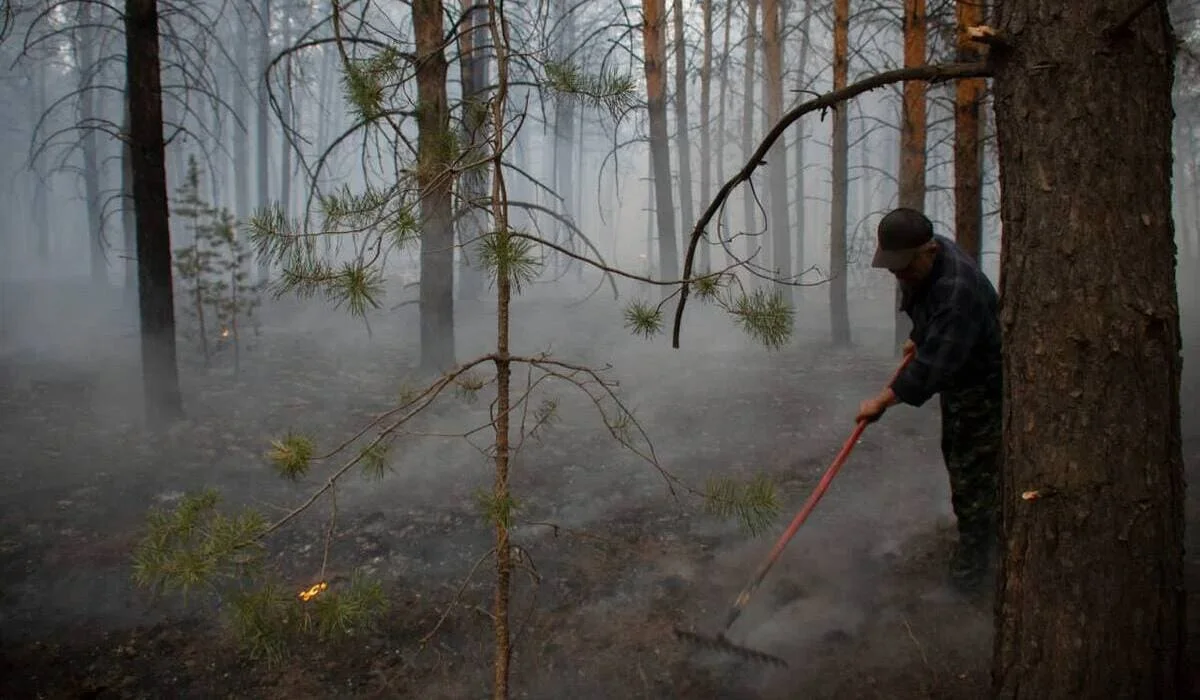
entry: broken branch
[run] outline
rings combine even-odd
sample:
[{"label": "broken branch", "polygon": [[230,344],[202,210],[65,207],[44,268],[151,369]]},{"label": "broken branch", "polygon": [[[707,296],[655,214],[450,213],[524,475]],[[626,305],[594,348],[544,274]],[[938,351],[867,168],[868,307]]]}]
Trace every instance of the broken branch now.
[{"label": "broken branch", "polygon": [[991,64],[985,62],[930,65],[886,71],[800,104],[785,114],[763,139],[744,167],[722,186],[693,229],[684,262],[683,282],[674,320],[672,348],[679,349],[683,313],[688,296],[689,286],[686,282],[692,275],[694,258],[698,243],[706,228],[722,205],[740,183],[750,180],[755,170],[764,163],[768,152],[786,129],[806,114],[835,106],[866,92],[900,82],[915,80],[933,83],[966,78],[990,77],[993,73]]}]

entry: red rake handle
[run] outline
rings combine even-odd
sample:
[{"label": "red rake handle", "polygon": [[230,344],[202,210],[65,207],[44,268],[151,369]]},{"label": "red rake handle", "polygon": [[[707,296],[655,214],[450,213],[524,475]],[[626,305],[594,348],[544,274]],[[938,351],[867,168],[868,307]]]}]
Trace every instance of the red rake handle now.
[{"label": "red rake handle", "polygon": [[[847,459],[868,424],[868,421],[859,421],[816,487],[780,538],[775,544],[767,558],[761,565],[748,585],[744,588],[735,601],[727,619],[724,628],[727,632],[739,616],[752,595],[780,556],[787,545],[823,496]],[[906,353],[887,384],[889,387],[913,358],[913,353]]]}]

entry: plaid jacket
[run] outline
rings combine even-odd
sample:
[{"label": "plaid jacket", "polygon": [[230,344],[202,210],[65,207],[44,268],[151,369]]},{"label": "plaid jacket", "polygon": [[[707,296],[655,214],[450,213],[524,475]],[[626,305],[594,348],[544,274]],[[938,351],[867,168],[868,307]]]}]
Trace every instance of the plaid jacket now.
[{"label": "plaid jacket", "polygon": [[974,260],[950,239],[935,234],[940,246],[929,277],[917,288],[905,291],[901,307],[914,323],[910,338],[917,346],[916,356],[890,387],[901,402],[919,407],[936,393],[967,388],[998,379],[1001,371],[1001,335],[998,314],[998,295],[993,285]]}]

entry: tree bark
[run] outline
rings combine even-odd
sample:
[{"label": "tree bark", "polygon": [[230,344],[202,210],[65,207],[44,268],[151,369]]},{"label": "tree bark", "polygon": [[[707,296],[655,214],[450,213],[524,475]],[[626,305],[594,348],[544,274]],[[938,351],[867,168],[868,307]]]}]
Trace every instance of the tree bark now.
[{"label": "tree bark", "polygon": [[454,304],[454,233],[452,211],[452,180],[449,170],[454,154],[454,141],[451,137],[446,83],[448,67],[443,48],[443,4],[441,0],[414,0],[412,7],[417,52],[418,130],[418,184],[421,194],[421,240],[419,301],[421,334],[421,367],[427,371],[444,371],[455,364]]},{"label": "tree bark", "polygon": [[[465,23],[470,29],[462,32],[459,40],[460,68],[463,93],[463,145],[469,149],[468,162],[478,162],[486,153],[488,104],[487,99],[488,65],[484,48],[488,41],[488,28],[485,9],[473,10],[476,0],[462,0],[461,8],[468,16]],[[459,299],[478,300],[484,291],[484,276],[479,257],[480,247],[478,239],[486,233],[487,223],[486,207],[487,203],[488,166],[481,165],[462,173],[459,182],[462,204],[467,209],[457,225],[459,242],[458,291]]]},{"label": "tree bark", "polygon": [[[713,49],[713,28],[712,24],[713,0],[702,0],[703,50],[700,78],[701,85],[700,124],[701,194],[702,198],[712,197],[712,175],[713,161],[711,149],[711,88]],[[702,242],[699,248],[699,269],[703,271],[711,271],[711,260],[710,247],[707,242]],[[690,216],[684,223],[691,221]]]},{"label": "tree bark", "polygon": [[[758,0],[747,0],[747,13],[744,70],[744,93],[742,123],[742,136],[743,158],[748,159],[753,155],[756,144],[754,140],[755,104],[753,96],[754,92],[757,38],[757,24]],[[743,214],[742,231],[745,243],[745,252],[744,259],[748,260],[754,256],[759,245],[756,226],[758,205],[751,187],[743,187]],[[754,286],[758,286],[758,277],[751,277],[747,283]],[[764,261],[760,258],[754,262],[761,265]]]},{"label": "tree bark", "polygon": [[[795,217],[795,246],[796,270],[802,273],[806,268],[806,238],[805,233],[807,217],[807,210],[805,172],[805,151],[804,146],[806,130],[805,119],[796,124],[796,132],[793,149],[794,155],[795,189],[796,210]],[[800,43],[797,72],[796,90],[809,89],[808,67],[811,42],[811,22],[813,14],[813,0],[805,0],[803,4],[803,16],[799,23]]]},{"label": "tree bark", "polygon": [[[665,22],[665,0],[643,0],[644,21],[643,32],[645,55],[644,68],[647,87],[650,142],[650,158],[653,171],[656,219],[658,226],[660,277],[670,280],[679,278],[680,266],[675,217],[671,191],[671,176],[665,93],[665,81],[666,49],[664,36]],[[671,293],[669,285],[662,288],[664,296]]]},{"label": "tree bark", "polygon": [[[787,134],[782,134],[768,154],[768,184],[770,208],[770,225],[773,267],[779,279],[791,281],[792,273],[792,232],[789,220],[787,165]],[[766,104],[766,123],[773,125],[781,119],[783,108],[783,65],[781,11],[779,0],[764,0],[763,6],[764,100]],[[789,303],[792,299],[792,285],[780,283],[775,288]]]},{"label": "tree bark", "polygon": [[[832,173],[830,269],[831,280],[829,284],[830,302],[831,338],[835,346],[848,346],[851,341],[848,305],[847,274],[848,144],[848,103],[842,102],[833,107],[832,146]],[[848,57],[849,0],[834,0],[834,47],[833,90],[846,87],[848,80]]]},{"label": "tree bark", "polygon": [[1003,202],[1002,283],[1005,381],[1003,507],[1005,551],[997,609],[994,679],[998,698],[1171,698],[1184,696],[1183,473],[1180,436],[1180,330],[1174,271],[1176,260],[1170,206],[1173,38],[1165,7],[1150,6],[1112,38],[1103,30],[1122,21],[1138,3],[1056,2],[1049,0],[1004,0],[995,19],[1013,49],[997,59],[994,94]]},{"label": "tree bark", "polygon": [[683,16],[683,0],[673,0],[674,55],[675,101],[674,109],[676,120],[676,141],[678,165],[678,187],[680,199],[680,212],[685,232],[694,223],[693,192],[688,112],[686,50]]},{"label": "tree bark", "polygon": [[[926,107],[927,84],[923,81],[909,81],[904,84],[903,95],[903,115],[901,131],[901,152],[899,182],[899,206],[924,211],[926,196],[926,144],[927,140]],[[905,0],[903,32],[904,44],[904,67],[913,67],[924,65],[926,58],[926,36],[927,24],[925,0]],[[911,323],[905,314],[900,311],[901,290],[897,283],[895,290],[895,316],[894,351],[898,354],[911,329]]]},{"label": "tree bark", "polygon": [[148,423],[157,428],[182,417],[182,402],[177,369],[171,250],[166,174],[160,67],[158,16],[156,0],[127,0],[125,7],[127,78],[129,93],[132,189],[136,226],[138,269],[138,284],[145,407]]},{"label": "tree bark", "polygon": [[[722,30],[723,34],[722,51],[720,60],[721,72],[718,101],[716,163],[717,182],[723,183],[725,179],[726,125],[726,112],[728,105],[727,95],[729,87],[729,59],[731,27],[732,3],[727,1],[724,10]],[[729,226],[729,213],[727,209],[722,212],[719,223],[721,239],[730,236]],[[732,244],[727,248],[722,244],[724,259],[727,265],[732,266],[736,263],[736,256],[732,250]],[[711,240],[721,243],[715,228]]]},{"label": "tree bark", "polygon": [[[267,70],[270,60],[271,0],[260,0],[259,7],[258,59],[256,80],[257,90],[257,154],[255,171],[257,175],[257,206],[262,210],[270,206],[269,176],[269,119],[270,111]],[[270,278],[270,261],[268,256],[260,256],[258,263],[258,283],[267,283]]]},{"label": "tree bark", "polygon": [[[954,172],[955,178],[955,241],[977,261],[981,260],[983,228],[981,125],[980,110],[986,83],[981,77],[956,81],[955,102]],[[981,59],[978,45],[967,38],[967,28],[983,24],[985,0],[956,0],[957,30],[957,59],[963,62],[973,62]]]},{"label": "tree bark", "polygon": [[92,26],[94,9],[91,3],[81,3],[77,9],[77,22],[79,27],[74,38],[74,48],[79,95],[79,117],[83,130],[81,141],[87,222],[86,232],[90,250],[90,274],[92,286],[103,288],[108,287],[108,279],[103,210],[100,182],[101,177],[100,164],[101,159],[97,142],[96,105],[96,89],[93,78],[96,68],[95,30]]}]

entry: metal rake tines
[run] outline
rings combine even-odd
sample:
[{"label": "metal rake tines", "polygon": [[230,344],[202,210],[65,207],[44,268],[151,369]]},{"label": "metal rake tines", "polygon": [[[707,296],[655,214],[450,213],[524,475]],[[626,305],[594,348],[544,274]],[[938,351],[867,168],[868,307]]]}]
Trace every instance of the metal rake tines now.
[{"label": "metal rake tines", "polygon": [[723,634],[719,634],[715,637],[709,637],[679,628],[675,628],[675,633],[677,637],[688,641],[697,646],[733,654],[748,660],[779,666],[784,668],[788,667],[787,662],[779,657],[733,643]]}]

